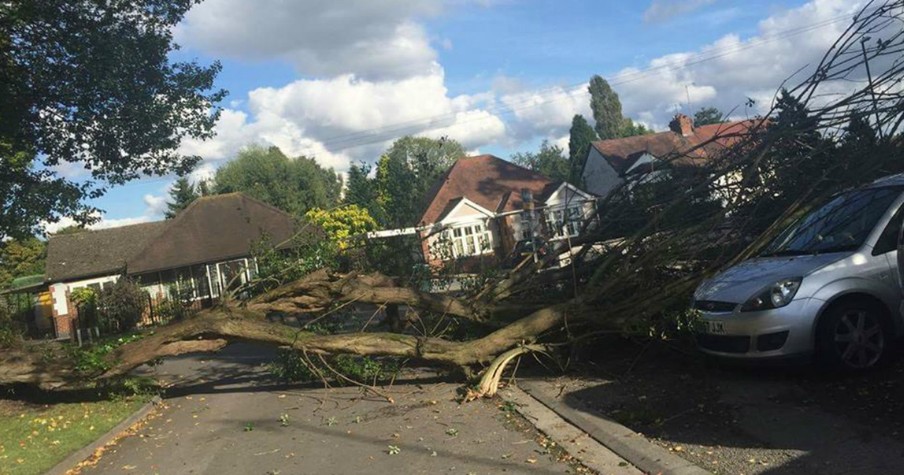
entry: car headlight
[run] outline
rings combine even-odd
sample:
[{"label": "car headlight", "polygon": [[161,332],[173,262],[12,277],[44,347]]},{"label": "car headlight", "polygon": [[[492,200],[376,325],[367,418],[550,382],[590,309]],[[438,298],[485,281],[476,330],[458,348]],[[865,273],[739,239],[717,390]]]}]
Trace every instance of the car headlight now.
[{"label": "car headlight", "polygon": [[748,300],[741,308],[742,312],[756,311],[770,309],[779,308],[787,305],[792,301],[800,286],[802,278],[798,277],[799,278],[783,279],[771,285],[758,294]]}]

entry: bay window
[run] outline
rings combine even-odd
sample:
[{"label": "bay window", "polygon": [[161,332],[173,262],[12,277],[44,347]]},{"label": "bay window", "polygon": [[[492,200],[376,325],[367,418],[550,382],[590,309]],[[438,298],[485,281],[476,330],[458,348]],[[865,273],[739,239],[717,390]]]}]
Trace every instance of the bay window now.
[{"label": "bay window", "polygon": [[451,258],[456,258],[486,254],[491,253],[493,249],[492,242],[492,234],[485,224],[481,223],[470,223],[472,224],[458,225],[444,231],[442,235],[444,240],[448,243],[451,250]]}]

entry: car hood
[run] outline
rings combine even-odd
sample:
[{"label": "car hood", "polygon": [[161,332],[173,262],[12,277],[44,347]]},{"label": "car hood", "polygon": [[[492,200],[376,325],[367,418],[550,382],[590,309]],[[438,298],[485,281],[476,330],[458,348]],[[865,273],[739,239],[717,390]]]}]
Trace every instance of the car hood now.
[{"label": "car hood", "polygon": [[738,303],[743,303],[771,284],[783,279],[805,276],[821,268],[845,258],[853,253],[848,252],[786,257],[768,257],[751,259],[732,267],[710,279],[703,282],[698,288],[693,297],[697,300],[707,300]]}]

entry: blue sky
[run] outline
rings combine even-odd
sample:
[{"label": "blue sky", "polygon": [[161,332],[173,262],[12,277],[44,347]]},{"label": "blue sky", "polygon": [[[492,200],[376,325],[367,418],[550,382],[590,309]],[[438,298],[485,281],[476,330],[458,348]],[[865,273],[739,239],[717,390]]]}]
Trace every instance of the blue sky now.
[{"label": "blue sky", "polygon": [[[590,117],[585,82],[595,73],[610,79],[622,100],[626,115],[660,131],[674,114],[714,105],[738,118],[764,112],[779,84],[800,67],[815,62],[841,31],[858,5],[848,0],[776,1],[694,0],[601,1],[525,0],[346,0],[338,3],[332,0],[206,0],[194,8],[174,33],[184,47],[173,59],[221,60],[224,68],[216,83],[229,91],[215,139],[203,143],[187,141],[182,151],[202,156],[203,162],[191,179],[209,176],[246,144],[275,144],[291,155],[311,155],[324,165],[344,171],[351,162],[374,161],[393,139],[405,133],[454,137],[471,150],[501,155],[535,149],[543,139],[564,145],[571,116],[578,112]],[[156,177],[117,187],[92,203],[105,211],[101,227],[159,219],[173,177]],[[744,106],[748,97],[758,102],[752,110]],[[77,168],[62,171],[77,177]]]}]

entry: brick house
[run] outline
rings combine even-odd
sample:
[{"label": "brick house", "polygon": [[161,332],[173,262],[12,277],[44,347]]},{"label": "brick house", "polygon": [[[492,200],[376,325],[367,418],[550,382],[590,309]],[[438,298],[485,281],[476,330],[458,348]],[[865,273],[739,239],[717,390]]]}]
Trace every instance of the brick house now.
[{"label": "brick house", "polygon": [[426,196],[427,207],[419,222],[422,250],[426,262],[435,266],[453,259],[474,262],[498,262],[512,252],[518,241],[539,237],[552,241],[562,241],[579,233],[584,222],[594,216],[594,196],[565,182],[555,181],[523,167],[491,155],[459,158],[437,181]]},{"label": "brick house", "polygon": [[641,174],[645,180],[666,178],[672,169],[697,167],[720,155],[728,148],[740,142],[747,133],[762,122],[750,120],[707,125],[695,127],[692,118],[679,113],[669,124],[669,130],[664,132],[593,142],[585,161],[581,176],[583,189],[604,198],[632,177],[637,178]]}]

